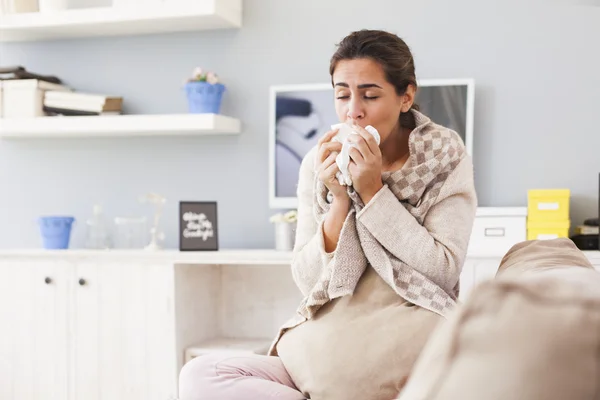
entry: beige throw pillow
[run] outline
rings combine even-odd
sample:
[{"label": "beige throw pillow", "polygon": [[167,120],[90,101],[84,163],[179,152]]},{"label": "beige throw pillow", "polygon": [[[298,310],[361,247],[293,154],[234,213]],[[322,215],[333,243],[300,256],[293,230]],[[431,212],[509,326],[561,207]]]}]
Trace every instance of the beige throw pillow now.
[{"label": "beige throw pillow", "polygon": [[286,332],[277,346],[278,355],[298,388],[311,400],[390,400],[396,397],[405,383],[414,363],[432,331],[441,319],[438,315],[405,301],[393,291],[370,266],[361,278],[353,295],[336,299],[320,309],[316,317]]}]

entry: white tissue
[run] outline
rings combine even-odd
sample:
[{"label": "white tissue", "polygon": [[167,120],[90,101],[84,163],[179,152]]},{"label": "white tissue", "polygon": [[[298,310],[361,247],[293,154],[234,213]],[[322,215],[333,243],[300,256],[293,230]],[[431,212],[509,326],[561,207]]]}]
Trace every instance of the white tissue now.
[{"label": "white tissue", "polygon": [[[350,160],[349,151],[350,147],[356,147],[356,145],[351,143],[347,140],[350,134],[354,133],[354,132],[350,124],[344,123],[340,123],[331,126],[332,129],[338,129],[338,134],[332,139],[341,143],[342,143],[342,149],[336,158],[336,162],[340,171],[335,175],[341,185],[348,186],[352,186],[352,180],[348,168]],[[377,130],[369,125],[364,128],[368,132],[374,137],[378,145],[380,144],[380,136]]]}]

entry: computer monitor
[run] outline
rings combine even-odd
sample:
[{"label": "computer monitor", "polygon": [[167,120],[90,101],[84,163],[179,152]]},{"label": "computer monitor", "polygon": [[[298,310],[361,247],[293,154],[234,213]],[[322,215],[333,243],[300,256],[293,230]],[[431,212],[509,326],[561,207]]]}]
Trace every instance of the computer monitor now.
[{"label": "computer monitor", "polygon": [[[269,206],[275,209],[293,209],[297,207],[296,193],[300,163],[310,149],[316,145],[319,139],[334,124],[339,122],[334,109],[334,92],[330,83],[323,84],[307,84],[276,86],[270,87],[269,131]],[[419,80],[415,102],[420,106],[420,110],[434,122],[454,130],[460,135],[464,142],[468,153],[472,156],[474,109],[474,79],[437,79],[435,80]]]}]

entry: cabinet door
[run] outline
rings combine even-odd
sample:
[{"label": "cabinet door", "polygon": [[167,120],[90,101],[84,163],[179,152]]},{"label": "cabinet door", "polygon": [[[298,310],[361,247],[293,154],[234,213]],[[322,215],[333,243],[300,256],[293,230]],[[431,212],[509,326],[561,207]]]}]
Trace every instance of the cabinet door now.
[{"label": "cabinet door", "polygon": [[502,258],[488,258],[486,259],[482,259],[476,260],[475,265],[475,271],[474,280],[475,285],[483,281],[495,278],[497,272]]},{"label": "cabinet door", "polygon": [[464,302],[468,296],[473,287],[474,283],[475,272],[474,270],[475,266],[475,262],[472,260],[467,258],[464,262],[460,277],[460,286],[459,301]]},{"label": "cabinet door", "polygon": [[172,265],[161,265],[90,261],[79,263],[76,268],[75,311],[75,363],[74,367],[75,399],[98,400],[165,400],[176,397],[176,362],[174,350],[174,322],[172,294],[173,290]]},{"label": "cabinet door", "polygon": [[0,260],[0,399],[31,400],[63,400],[68,398],[68,333],[67,324],[69,271],[71,267],[67,264],[59,261],[45,260],[33,260],[14,259]]}]

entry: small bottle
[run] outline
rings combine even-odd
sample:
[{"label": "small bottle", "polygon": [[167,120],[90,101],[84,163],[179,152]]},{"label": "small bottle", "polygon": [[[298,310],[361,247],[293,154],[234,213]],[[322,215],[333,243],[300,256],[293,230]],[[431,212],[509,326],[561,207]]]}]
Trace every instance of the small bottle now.
[{"label": "small bottle", "polygon": [[86,248],[91,249],[106,249],[110,248],[110,233],[109,226],[104,216],[100,205],[95,205],[93,208],[93,213],[91,218],[86,221],[87,229],[87,235],[85,245]]}]

